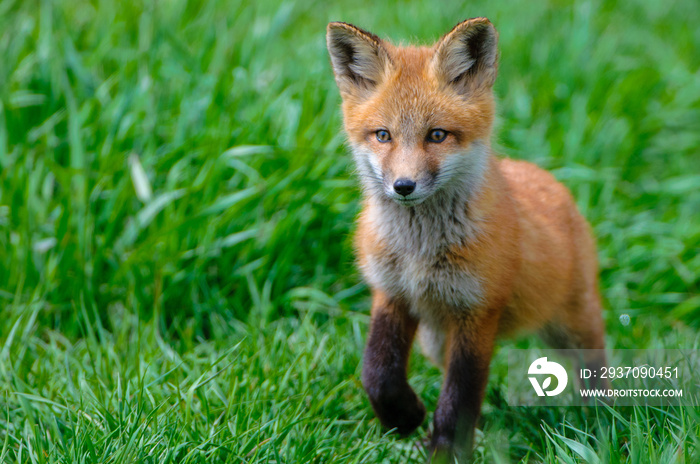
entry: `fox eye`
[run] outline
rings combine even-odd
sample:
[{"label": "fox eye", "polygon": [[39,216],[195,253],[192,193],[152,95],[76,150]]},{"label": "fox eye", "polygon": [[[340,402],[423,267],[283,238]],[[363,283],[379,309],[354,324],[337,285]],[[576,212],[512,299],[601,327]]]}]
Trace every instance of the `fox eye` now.
[{"label": "fox eye", "polygon": [[447,135],[447,131],[440,129],[434,129],[429,132],[428,137],[428,141],[436,143],[439,143],[444,141]]},{"label": "fox eye", "polygon": [[382,143],[385,143],[391,141],[391,137],[390,133],[386,130],[377,130],[376,133],[377,140]]}]

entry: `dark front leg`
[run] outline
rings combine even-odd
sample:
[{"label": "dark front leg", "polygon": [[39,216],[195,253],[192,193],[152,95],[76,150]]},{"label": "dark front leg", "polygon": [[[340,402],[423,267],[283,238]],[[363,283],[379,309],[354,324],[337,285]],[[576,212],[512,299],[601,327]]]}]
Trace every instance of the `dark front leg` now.
[{"label": "dark front leg", "polygon": [[425,407],[411,388],[407,380],[407,367],[410,350],[417,326],[417,320],[410,315],[408,306],[403,302],[389,298],[381,293],[374,293],[369,339],[365,350],[362,377],[363,384],[375,412],[383,425],[388,428],[396,428],[401,435],[409,434],[423,422],[425,415]]},{"label": "dark front leg", "polygon": [[432,438],[433,462],[452,462],[456,456],[460,462],[468,460],[471,455],[475,427],[479,417],[485,389],[488,379],[489,368],[497,326],[498,314],[488,314],[480,320],[456,321],[450,325],[447,348],[446,375],[434,417],[434,428]]}]

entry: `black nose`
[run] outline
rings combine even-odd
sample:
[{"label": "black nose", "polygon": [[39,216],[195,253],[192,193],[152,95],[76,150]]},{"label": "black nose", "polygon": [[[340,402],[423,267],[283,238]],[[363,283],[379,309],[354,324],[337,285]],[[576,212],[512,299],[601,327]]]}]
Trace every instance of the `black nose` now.
[{"label": "black nose", "polygon": [[409,179],[405,178],[397,179],[393,185],[394,190],[399,194],[405,197],[411,194],[415,190],[416,184],[415,182]]}]

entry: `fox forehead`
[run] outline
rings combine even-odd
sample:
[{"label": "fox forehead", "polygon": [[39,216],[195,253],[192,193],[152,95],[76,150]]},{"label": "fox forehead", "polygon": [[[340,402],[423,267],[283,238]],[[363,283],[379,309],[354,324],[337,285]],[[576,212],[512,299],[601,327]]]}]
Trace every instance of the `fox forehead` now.
[{"label": "fox forehead", "polygon": [[475,139],[488,137],[494,114],[494,104],[491,92],[478,92],[467,95],[460,95],[452,88],[441,83],[435,74],[431,63],[436,47],[397,47],[385,42],[383,44],[388,53],[392,66],[371,97],[363,100],[347,97],[343,102],[343,111],[346,130],[351,141],[359,143],[365,138],[367,133],[383,128],[392,131],[392,136],[399,137],[408,142],[417,142],[423,139],[428,130],[438,128],[446,130],[454,134],[460,142],[465,144]]}]

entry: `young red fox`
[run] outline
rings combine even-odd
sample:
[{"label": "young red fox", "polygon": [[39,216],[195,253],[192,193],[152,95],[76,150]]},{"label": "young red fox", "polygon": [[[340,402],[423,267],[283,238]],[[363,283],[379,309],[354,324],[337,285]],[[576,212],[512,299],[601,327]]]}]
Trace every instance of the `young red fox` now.
[{"label": "young red fox", "polygon": [[[440,457],[463,451],[469,452],[485,389],[495,338],[524,330],[535,331],[556,348],[604,349],[604,332],[598,291],[596,250],[588,224],[578,211],[568,190],[551,175],[531,163],[496,158],[489,147],[494,115],[493,85],[497,68],[497,31],[485,17],[463,21],[431,47],[397,47],[352,25],[335,21],[328,26],[327,43],[335,76],[343,101],[344,124],[365,192],[356,238],[359,265],[372,290],[371,328],[365,353],[362,381],[376,414],[384,425],[406,435],[423,423],[426,409],[407,382],[407,360],[416,331],[426,354],[445,367],[444,384],[434,416],[431,447]],[[593,366],[604,360],[588,360]]]}]

